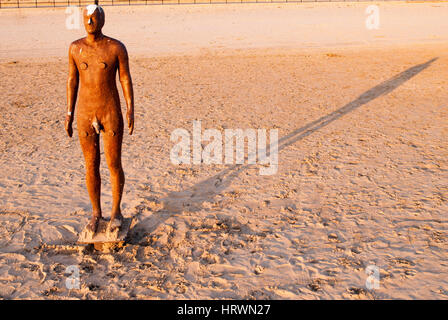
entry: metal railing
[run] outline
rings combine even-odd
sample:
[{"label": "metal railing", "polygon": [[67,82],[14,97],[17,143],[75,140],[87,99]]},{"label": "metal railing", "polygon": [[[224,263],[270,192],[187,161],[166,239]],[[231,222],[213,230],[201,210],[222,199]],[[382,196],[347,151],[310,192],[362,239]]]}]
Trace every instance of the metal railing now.
[{"label": "metal railing", "polygon": [[[104,0],[99,2],[101,6],[137,5],[152,5],[175,4],[214,4],[237,3],[286,3],[290,2],[294,3],[307,2],[362,2],[377,1],[379,0]],[[94,0],[0,0],[0,8],[43,8],[56,7],[79,6],[85,6],[89,4],[93,4]],[[406,2],[424,2],[425,0],[398,0]],[[397,0],[380,0],[379,1],[397,1]],[[429,2],[437,2],[433,0],[426,0]]]}]

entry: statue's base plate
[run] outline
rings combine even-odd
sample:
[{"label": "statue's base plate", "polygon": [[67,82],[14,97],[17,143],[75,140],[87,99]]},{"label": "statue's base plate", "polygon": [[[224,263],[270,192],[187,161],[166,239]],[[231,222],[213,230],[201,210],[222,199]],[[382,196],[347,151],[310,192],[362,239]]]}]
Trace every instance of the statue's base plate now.
[{"label": "statue's base plate", "polygon": [[91,231],[87,230],[87,225],[79,235],[78,244],[93,244],[96,250],[104,250],[111,249],[123,246],[127,235],[131,226],[132,218],[124,218],[124,219],[120,228],[116,228],[114,231],[110,232],[108,229],[109,220],[104,219],[102,218],[99,223],[99,225],[96,233],[94,235]]}]

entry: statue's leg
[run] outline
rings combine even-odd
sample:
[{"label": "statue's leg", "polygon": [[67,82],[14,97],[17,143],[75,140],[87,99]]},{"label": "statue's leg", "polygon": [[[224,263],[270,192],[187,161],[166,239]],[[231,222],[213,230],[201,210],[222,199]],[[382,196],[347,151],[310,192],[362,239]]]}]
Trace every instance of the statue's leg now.
[{"label": "statue's leg", "polygon": [[105,131],[103,138],[106,159],[110,174],[113,199],[111,215],[110,228],[112,230],[120,227],[123,220],[120,207],[125,180],[123,169],[122,170],[121,156],[123,133],[123,123],[117,119],[112,119],[109,124],[105,124]]},{"label": "statue's leg", "polygon": [[84,155],[86,168],[86,183],[92,206],[92,217],[90,222],[87,227],[91,232],[96,232],[102,215],[100,199],[101,190],[100,163],[100,150],[99,137],[88,125],[84,126],[78,122],[78,128],[81,147]]}]

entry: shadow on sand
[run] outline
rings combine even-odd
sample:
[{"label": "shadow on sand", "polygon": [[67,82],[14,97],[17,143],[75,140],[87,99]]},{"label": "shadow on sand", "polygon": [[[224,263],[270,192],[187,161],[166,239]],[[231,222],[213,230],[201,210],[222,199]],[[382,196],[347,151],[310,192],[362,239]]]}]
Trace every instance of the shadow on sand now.
[{"label": "shadow on sand", "polygon": [[[163,206],[160,210],[136,224],[130,233],[130,244],[141,244],[140,242],[144,236],[152,232],[169,217],[180,213],[184,210],[191,212],[195,212],[203,209],[202,202],[211,202],[213,198],[225,190],[240,173],[256,165],[250,164],[243,165],[233,165],[223,170],[217,174],[202,181],[187,189],[169,193],[166,197],[159,200]],[[412,67],[379,84],[360,95],[360,96],[337,110],[295,130],[279,139],[278,146],[279,151],[299,141],[336,120],[366,104],[375,99],[385,95],[391,92],[410,79],[430,66],[438,57]]]}]

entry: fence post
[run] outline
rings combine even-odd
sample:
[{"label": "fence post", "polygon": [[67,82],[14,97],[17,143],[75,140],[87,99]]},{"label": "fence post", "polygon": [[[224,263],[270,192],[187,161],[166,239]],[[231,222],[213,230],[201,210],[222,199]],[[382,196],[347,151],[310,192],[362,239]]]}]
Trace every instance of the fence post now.
[{"label": "fence post", "polygon": [[17,8],[19,8],[19,0],[17,0]]}]

